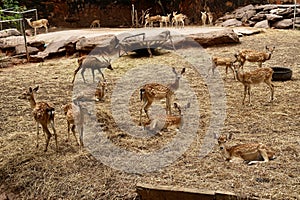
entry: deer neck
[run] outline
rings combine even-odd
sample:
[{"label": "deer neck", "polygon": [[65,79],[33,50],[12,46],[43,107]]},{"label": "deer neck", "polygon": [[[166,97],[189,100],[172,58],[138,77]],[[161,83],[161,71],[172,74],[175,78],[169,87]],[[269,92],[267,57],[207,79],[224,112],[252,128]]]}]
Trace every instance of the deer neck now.
[{"label": "deer neck", "polygon": [[243,82],[243,74],[240,73],[239,69],[237,70],[235,70],[236,75],[237,79],[239,82]]},{"label": "deer neck", "polygon": [[266,58],[266,60],[269,60],[271,58],[272,52],[268,52]]},{"label": "deer neck", "polygon": [[29,20],[27,20],[28,24],[32,27],[32,22]]},{"label": "deer neck", "polygon": [[31,107],[33,110],[36,106],[36,102],[33,95],[31,95],[29,101]]},{"label": "deer neck", "polygon": [[226,160],[230,160],[231,156],[229,150],[228,152],[228,147],[224,144],[222,144],[219,146],[224,148],[220,150],[222,151],[221,152],[223,156]]},{"label": "deer neck", "polygon": [[179,78],[176,78],[175,82],[174,83],[169,85],[169,89],[173,90],[174,91],[178,89],[179,87]]}]

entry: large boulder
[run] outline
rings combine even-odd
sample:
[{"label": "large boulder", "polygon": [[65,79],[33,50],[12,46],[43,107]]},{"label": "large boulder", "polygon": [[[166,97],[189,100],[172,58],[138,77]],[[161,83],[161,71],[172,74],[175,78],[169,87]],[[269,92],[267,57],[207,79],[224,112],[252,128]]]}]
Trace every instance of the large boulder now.
[{"label": "large boulder", "polygon": [[225,30],[214,31],[205,33],[193,34],[189,36],[191,38],[197,42],[204,47],[212,46],[216,45],[225,44],[240,43],[240,41],[238,35],[231,29],[223,29]]},{"label": "large boulder", "polygon": [[268,20],[264,20],[262,21],[258,22],[253,26],[256,28],[270,28]]},{"label": "large boulder", "polygon": [[266,19],[269,21],[276,21],[283,18],[284,17],[279,15],[273,14],[266,14]]},{"label": "large boulder", "polygon": [[220,25],[224,27],[235,27],[242,26],[242,22],[236,19],[230,19],[228,20],[227,20],[221,23]]},{"label": "large boulder", "polygon": [[272,24],[272,26],[276,28],[281,29],[291,28],[293,24],[293,23],[292,19],[285,19],[278,21]]},{"label": "large boulder", "polygon": [[19,36],[22,34],[16,29],[7,29],[0,31],[0,38],[3,38],[13,36]]}]

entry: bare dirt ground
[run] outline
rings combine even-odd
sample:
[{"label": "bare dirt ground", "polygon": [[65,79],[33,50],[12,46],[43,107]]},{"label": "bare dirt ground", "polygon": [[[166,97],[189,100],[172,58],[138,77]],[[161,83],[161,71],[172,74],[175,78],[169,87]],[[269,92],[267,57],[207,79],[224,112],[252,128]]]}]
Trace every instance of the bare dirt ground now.
[{"label": "bare dirt ground", "polygon": [[[127,173],[103,164],[92,156],[87,150],[80,151],[73,137],[70,142],[65,142],[67,134],[67,125],[61,106],[71,101],[72,97],[72,74],[77,65],[77,58],[60,58],[49,60],[43,63],[33,63],[15,66],[11,68],[1,69],[0,74],[1,89],[0,136],[0,195],[18,199],[135,199],[137,195],[135,189],[137,183],[157,184],[210,190],[229,191],[244,197],[256,197],[264,199],[300,199],[299,193],[300,189],[300,147],[299,121],[300,117],[299,94],[300,80],[299,76],[300,50],[299,38],[300,32],[288,30],[268,30],[263,33],[241,38],[241,45],[212,47],[205,49],[210,55],[231,56],[239,49],[248,48],[262,50],[265,45],[275,45],[276,49],[272,57],[264,66],[284,66],[293,69],[293,77],[291,81],[281,82],[274,82],[275,88],[275,99],[274,103],[269,103],[269,89],[264,85],[255,86],[252,90],[253,99],[252,106],[242,105],[243,85],[232,79],[231,72],[224,84],[226,95],[226,117],[224,126],[220,133],[234,133],[234,138],[230,145],[249,142],[261,142],[272,146],[276,151],[277,158],[267,163],[249,166],[244,163],[230,163],[223,160],[216,145],[208,155],[203,158],[199,158],[199,150],[211,117],[209,94],[203,79],[199,78],[189,65],[172,52],[154,56],[153,58],[124,56],[120,58],[113,63],[114,70],[104,72],[110,83],[105,101],[96,103],[97,115],[98,120],[106,132],[108,139],[118,146],[134,152],[150,152],[160,148],[171,140],[178,132],[171,130],[154,136],[149,139],[135,138],[118,128],[111,114],[111,92],[117,81],[130,69],[146,63],[162,64],[175,67],[179,71],[183,66],[187,67],[185,78],[196,93],[200,108],[199,126],[196,137],[185,153],[169,166],[162,168],[157,171],[140,174]],[[40,91],[36,96],[37,100],[50,102],[56,108],[56,129],[58,134],[59,152],[55,152],[54,140],[51,140],[48,151],[43,153],[44,140],[41,133],[39,149],[35,147],[36,129],[29,103],[17,97],[30,86],[40,85]],[[132,119],[137,125],[140,102],[137,88],[131,98],[129,108]],[[220,67],[220,73],[224,77],[224,69]],[[252,69],[249,63],[246,69]],[[82,81],[80,76],[77,81]],[[91,73],[87,69],[86,74]]]}]

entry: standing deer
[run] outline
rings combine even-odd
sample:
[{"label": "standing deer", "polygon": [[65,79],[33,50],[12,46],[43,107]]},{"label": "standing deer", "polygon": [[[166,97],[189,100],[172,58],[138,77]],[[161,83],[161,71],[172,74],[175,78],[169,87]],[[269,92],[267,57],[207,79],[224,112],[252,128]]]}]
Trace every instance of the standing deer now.
[{"label": "standing deer", "polygon": [[98,19],[94,20],[93,20],[90,25],[90,29],[91,28],[99,27],[98,28],[100,27],[100,20]]},{"label": "standing deer", "polygon": [[162,19],[163,18],[159,15],[154,16],[150,16],[149,13],[145,15],[145,23],[144,27],[146,28],[148,23],[149,25],[149,27],[153,27],[153,23],[156,22],[160,22]]},{"label": "standing deer", "polygon": [[140,123],[139,123],[141,126],[141,119],[143,110],[144,110],[148,119],[150,119],[149,115],[148,114],[148,110],[152,103],[156,100],[166,99],[166,108],[167,114],[171,114],[171,101],[175,91],[179,88],[179,82],[181,77],[185,72],[185,68],[183,68],[180,74],[177,73],[174,67],[172,68],[174,75],[175,73],[175,82],[171,84],[168,84],[167,86],[156,83],[150,83],[143,86],[140,90],[140,97],[142,102],[143,100],[143,103],[140,110]]},{"label": "standing deer", "polygon": [[240,72],[241,65],[239,62],[235,62],[237,63],[234,63],[234,67],[236,74],[237,80],[243,84],[244,86],[244,91],[243,104],[244,104],[247,93],[249,97],[249,104],[251,104],[251,86],[257,84],[259,84],[263,82],[268,85],[269,88],[271,92],[271,101],[273,101],[274,97],[274,86],[272,83],[271,78],[272,80],[273,71],[272,69],[267,67],[265,68],[258,68],[252,71],[243,73]]},{"label": "standing deer", "polygon": [[[80,147],[81,149],[83,146],[83,133],[84,115],[84,110],[80,104],[77,105],[76,103],[70,103],[63,106],[62,107],[63,110],[67,120],[68,129],[67,140],[65,141],[69,141],[70,137],[69,136],[70,132],[70,128],[77,143]],[[75,131],[76,127],[78,132],[79,138],[79,140],[77,139]]]},{"label": "standing deer", "polygon": [[52,128],[54,137],[55,137],[56,146],[56,150],[58,150],[57,137],[56,131],[54,125],[54,113],[55,109],[52,107],[47,104],[49,103],[43,102],[37,102],[35,101],[34,92],[38,92],[39,86],[36,87],[32,89],[31,87],[20,96],[21,99],[25,99],[29,101],[32,109],[32,113],[34,118],[36,122],[37,134],[36,143],[36,147],[38,147],[39,143],[39,123],[42,127],[45,135],[46,143],[44,151],[46,152],[49,144],[50,139],[52,136],[48,128],[49,123],[50,124]]},{"label": "standing deer", "polygon": [[275,49],[275,47],[271,48],[268,48],[266,45],[266,52],[261,52],[253,50],[246,49],[242,50],[235,54],[236,60],[240,62],[243,68],[245,62],[247,61],[250,62],[257,62],[259,67],[262,67],[262,63],[270,59],[272,54]]},{"label": "standing deer", "polygon": [[167,16],[162,16],[161,19],[160,23],[160,27],[163,27],[163,23],[165,23],[166,28],[168,25],[169,22],[170,24],[170,18],[171,14],[167,14]]},{"label": "standing deer", "polygon": [[174,13],[173,11],[172,25],[173,27],[174,22],[177,29],[179,23],[181,23],[183,29],[184,27],[184,21],[187,17],[187,16],[181,13],[179,14],[178,15],[176,10]]},{"label": "standing deer", "polygon": [[226,161],[233,162],[237,163],[246,161],[249,165],[258,163],[262,163],[269,162],[269,160],[274,159],[275,159],[275,151],[271,148],[264,144],[259,143],[255,143],[239,144],[234,146],[228,147],[225,143],[230,139],[231,139],[232,135],[226,136],[228,135],[220,135],[218,138],[218,142],[220,150],[222,155],[225,159]]},{"label": "standing deer", "polygon": [[86,81],[84,77],[84,73],[87,68],[90,68],[92,72],[93,80],[94,83],[95,81],[95,76],[94,71],[97,70],[102,76],[103,80],[105,79],[104,76],[104,75],[101,70],[106,68],[112,70],[114,70],[113,69],[110,62],[112,61],[109,59],[105,59],[103,56],[104,61],[100,61],[97,57],[89,56],[83,56],[78,59],[78,65],[79,65],[77,69],[75,69],[73,78],[72,83],[74,83],[77,72],[81,69],[81,74],[85,84]]},{"label": "standing deer", "polygon": [[212,12],[208,12],[207,14],[209,25],[213,25],[213,13]]},{"label": "standing deer", "polygon": [[31,27],[34,28],[34,32],[35,34],[33,35],[36,35],[36,29],[39,28],[44,27],[46,31],[46,33],[48,32],[48,28],[47,25],[49,25],[48,20],[46,19],[42,19],[35,21],[31,21],[32,18],[26,18],[26,20]]},{"label": "standing deer", "polygon": [[207,15],[206,11],[202,12],[201,10],[201,15],[202,25],[205,26],[206,24],[207,19]]},{"label": "standing deer", "polygon": [[211,69],[214,75],[214,72],[217,66],[225,66],[226,68],[226,75],[225,79],[227,78],[228,70],[229,67],[232,70],[234,78],[235,80],[235,73],[233,68],[233,64],[235,60],[231,58],[227,57],[218,57],[214,56],[213,58],[212,56],[212,68],[211,66],[208,70],[208,75]]},{"label": "standing deer", "polygon": [[107,81],[105,80],[103,81],[99,81],[95,92],[96,101],[103,101],[104,99],[104,97],[107,91]]}]

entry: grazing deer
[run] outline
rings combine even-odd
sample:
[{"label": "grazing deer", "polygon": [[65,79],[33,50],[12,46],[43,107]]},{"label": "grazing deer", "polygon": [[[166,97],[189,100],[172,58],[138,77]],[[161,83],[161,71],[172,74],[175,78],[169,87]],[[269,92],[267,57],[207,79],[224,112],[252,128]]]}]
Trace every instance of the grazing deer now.
[{"label": "grazing deer", "polygon": [[84,77],[84,73],[87,68],[90,68],[92,72],[93,79],[93,83],[95,80],[95,76],[94,71],[96,70],[100,71],[99,72],[102,76],[103,80],[105,79],[104,76],[104,75],[101,70],[106,68],[112,70],[114,70],[113,69],[110,62],[112,61],[109,59],[105,59],[103,56],[104,61],[100,61],[97,57],[91,56],[83,56],[78,59],[78,65],[79,65],[77,69],[75,69],[73,78],[72,83],[74,83],[77,72],[81,69],[81,74],[85,84],[86,81]]},{"label": "grazing deer", "polygon": [[143,110],[144,110],[148,119],[150,119],[148,112],[149,107],[152,105],[153,101],[157,100],[166,99],[166,108],[167,114],[171,114],[171,99],[174,94],[174,91],[178,89],[179,87],[179,82],[181,77],[185,72],[185,68],[183,68],[180,74],[177,73],[174,67],[172,68],[174,75],[175,73],[175,82],[166,86],[156,83],[150,83],[143,86],[140,90],[140,97],[142,102],[143,100],[143,104],[140,110],[140,126],[141,124],[141,119]]},{"label": "grazing deer", "polygon": [[[62,107],[63,110],[67,120],[68,130],[67,140],[65,141],[69,141],[70,137],[69,136],[70,132],[70,128],[77,143],[80,147],[81,149],[83,146],[83,133],[84,115],[84,111],[81,105],[79,104],[74,103],[70,103],[63,106]],[[78,134],[79,136],[79,141],[76,136],[75,129],[77,127]]]},{"label": "grazing deer", "polygon": [[46,143],[44,151],[46,152],[49,144],[50,139],[52,136],[48,128],[49,123],[50,124],[52,128],[54,137],[55,137],[56,146],[56,150],[58,150],[57,137],[56,131],[54,125],[54,113],[55,109],[52,107],[47,104],[49,103],[43,102],[36,102],[35,100],[34,93],[38,91],[39,87],[38,85],[37,87],[33,88],[33,90],[30,86],[27,92],[26,90],[20,97],[21,99],[25,99],[29,101],[31,106],[33,115],[36,122],[37,134],[36,143],[36,147],[38,147],[39,143],[39,123],[42,127],[45,135]]},{"label": "grazing deer", "polygon": [[275,159],[275,151],[271,148],[264,144],[259,143],[255,143],[239,144],[234,146],[228,147],[225,143],[230,139],[231,139],[232,135],[226,136],[228,135],[221,135],[218,137],[218,141],[219,147],[221,151],[222,156],[224,157],[226,161],[233,162],[237,163],[246,161],[249,165],[259,163],[269,162],[269,160]]},{"label": "grazing deer", "polygon": [[166,28],[168,25],[169,22],[170,24],[170,18],[171,14],[167,14],[167,16],[162,16],[161,19],[160,23],[160,27],[163,27],[163,23],[165,23]]},{"label": "grazing deer", "polygon": [[214,75],[214,72],[217,66],[225,66],[226,68],[226,75],[225,79],[227,78],[228,70],[229,67],[232,70],[234,78],[235,80],[235,74],[232,64],[233,66],[233,64],[235,60],[231,58],[227,57],[218,57],[214,56],[213,58],[212,56],[212,68],[211,66],[208,70],[208,75],[211,69]]},{"label": "grazing deer", "polygon": [[31,27],[34,28],[34,32],[35,34],[33,35],[36,35],[36,29],[39,28],[44,27],[46,31],[46,33],[48,32],[48,28],[47,25],[49,25],[48,20],[46,19],[42,19],[35,21],[31,21],[32,18],[26,18],[26,20]]},{"label": "grazing deer", "polygon": [[202,25],[205,26],[206,24],[207,19],[207,15],[206,11],[202,12],[201,10],[201,15]]},{"label": "grazing deer", "polygon": [[95,20],[94,19],[90,25],[90,28],[93,28],[98,27],[99,29],[100,25],[100,20],[98,19]]},{"label": "grazing deer", "polygon": [[146,28],[148,23],[149,25],[149,27],[153,27],[153,23],[156,22],[160,22],[162,19],[163,18],[159,15],[154,16],[150,16],[149,13],[145,15],[145,23],[144,27]]},{"label": "grazing deer", "polygon": [[276,47],[271,48],[271,49],[266,46],[266,52],[260,52],[253,50],[246,49],[242,50],[235,54],[236,60],[240,62],[243,68],[245,62],[247,61],[252,62],[257,62],[259,67],[262,67],[262,63],[270,59],[273,52],[275,48]]},{"label": "grazing deer", "polygon": [[[175,103],[174,104],[174,108],[178,110],[178,115],[171,115],[157,116],[151,121],[149,125],[147,124],[148,125],[144,128],[151,130],[149,131],[153,131],[158,130],[159,123],[164,122],[162,129],[167,129],[170,127],[174,127],[178,130],[182,127],[183,123],[183,117],[181,108],[179,104]],[[189,103],[183,108],[186,109],[190,107],[190,103]]]},{"label": "grazing deer", "polygon": [[99,81],[95,92],[96,101],[103,101],[104,99],[105,94],[107,91],[107,81],[105,80],[103,81]]},{"label": "grazing deer", "polygon": [[274,97],[274,86],[272,83],[271,78],[272,80],[273,71],[272,69],[267,67],[265,68],[258,68],[252,71],[243,73],[240,72],[241,64],[238,62],[237,62],[233,64],[236,74],[237,80],[243,84],[244,86],[244,93],[243,104],[244,104],[247,93],[249,97],[249,104],[251,104],[251,86],[257,84],[259,84],[263,82],[268,85],[269,88],[271,92],[271,101],[273,101]]},{"label": "grazing deer", "polygon": [[212,12],[208,12],[207,14],[209,25],[213,25],[213,13]]},{"label": "grazing deer", "polygon": [[174,13],[173,11],[172,25],[173,27],[174,22],[177,29],[179,23],[180,23],[183,25],[180,27],[184,28],[184,21],[187,17],[186,15],[179,13],[181,14],[177,14],[177,11],[175,11]]}]

